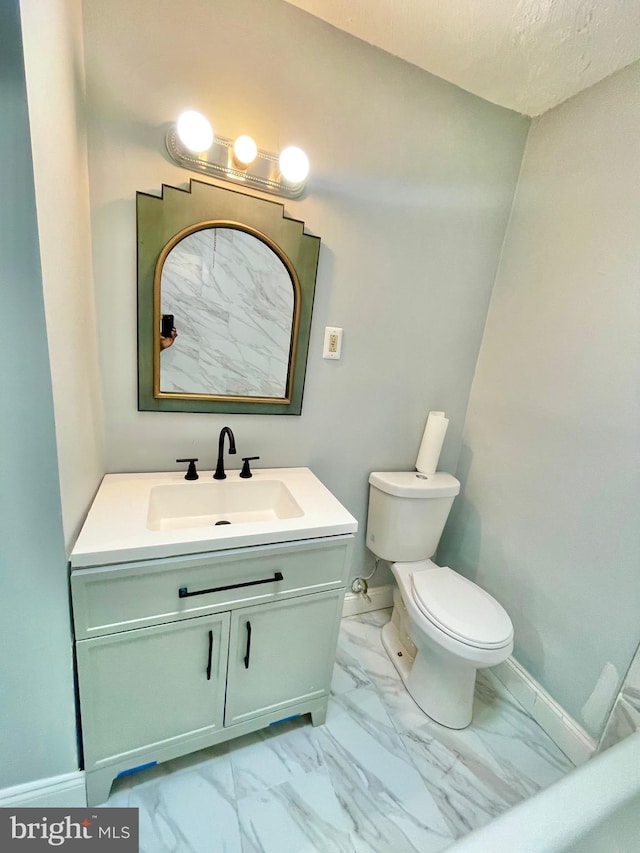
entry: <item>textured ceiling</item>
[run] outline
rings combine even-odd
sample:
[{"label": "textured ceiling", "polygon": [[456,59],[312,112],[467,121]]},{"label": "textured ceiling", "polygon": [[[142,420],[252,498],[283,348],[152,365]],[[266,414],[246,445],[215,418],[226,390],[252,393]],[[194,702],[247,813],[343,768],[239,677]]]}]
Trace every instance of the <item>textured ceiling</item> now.
[{"label": "textured ceiling", "polygon": [[285,0],[332,25],[488,100],[530,116],[538,115],[640,58],[640,0]]}]

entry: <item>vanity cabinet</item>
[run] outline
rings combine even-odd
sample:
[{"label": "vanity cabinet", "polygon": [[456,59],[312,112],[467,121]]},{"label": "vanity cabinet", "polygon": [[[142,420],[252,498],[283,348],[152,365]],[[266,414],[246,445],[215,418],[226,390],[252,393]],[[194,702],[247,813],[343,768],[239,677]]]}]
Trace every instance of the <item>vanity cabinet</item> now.
[{"label": "vanity cabinet", "polygon": [[71,579],[83,744],[88,804],[93,806],[107,799],[112,780],[117,776],[271,725],[291,716],[310,713],[314,725],[324,723],[344,595],[349,571],[352,535],[332,537],[180,557],[84,568],[72,572]]}]

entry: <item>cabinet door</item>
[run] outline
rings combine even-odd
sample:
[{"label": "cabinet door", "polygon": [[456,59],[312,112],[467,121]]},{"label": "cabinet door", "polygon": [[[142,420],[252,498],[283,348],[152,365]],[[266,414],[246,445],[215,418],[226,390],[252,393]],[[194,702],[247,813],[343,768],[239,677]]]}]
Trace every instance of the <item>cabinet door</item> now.
[{"label": "cabinet door", "polygon": [[342,590],[306,596],[238,610],[232,612],[225,717],[226,726],[285,708],[289,705],[321,696],[329,691],[334,660],[338,628],[344,594]]},{"label": "cabinet door", "polygon": [[78,671],[85,763],[87,769],[100,760],[168,742],[186,735],[202,735],[220,728],[223,721],[225,674],[228,648],[229,614],[224,613],[181,622],[162,625],[77,642]]}]

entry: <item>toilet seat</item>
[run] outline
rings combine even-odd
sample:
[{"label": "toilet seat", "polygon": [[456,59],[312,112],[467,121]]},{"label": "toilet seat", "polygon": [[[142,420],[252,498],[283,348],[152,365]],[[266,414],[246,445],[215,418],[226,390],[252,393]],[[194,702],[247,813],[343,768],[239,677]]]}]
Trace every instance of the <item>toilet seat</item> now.
[{"label": "toilet seat", "polygon": [[464,644],[481,649],[496,649],[508,646],[513,638],[513,626],[507,613],[493,597],[472,582],[446,567],[441,567],[431,563],[430,567],[411,572],[411,591],[414,602],[424,616],[448,636]]}]

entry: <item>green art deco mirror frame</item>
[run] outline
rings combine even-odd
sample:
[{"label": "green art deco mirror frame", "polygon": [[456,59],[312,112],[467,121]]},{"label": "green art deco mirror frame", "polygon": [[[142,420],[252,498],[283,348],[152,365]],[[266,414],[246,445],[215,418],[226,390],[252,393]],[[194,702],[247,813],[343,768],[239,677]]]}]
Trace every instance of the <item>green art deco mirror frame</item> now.
[{"label": "green art deco mirror frame", "polygon": [[[284,217],[284,205],[192,179],[187,190],[164,185],[160,196],[137,192],[138,302],[138,408],[142,411],[214,412],[252,414],[301,414],[302,402],[320,239],[304,232],[304,222]],[[167,323],[175,328],[175,337],[168,338]]]}]

